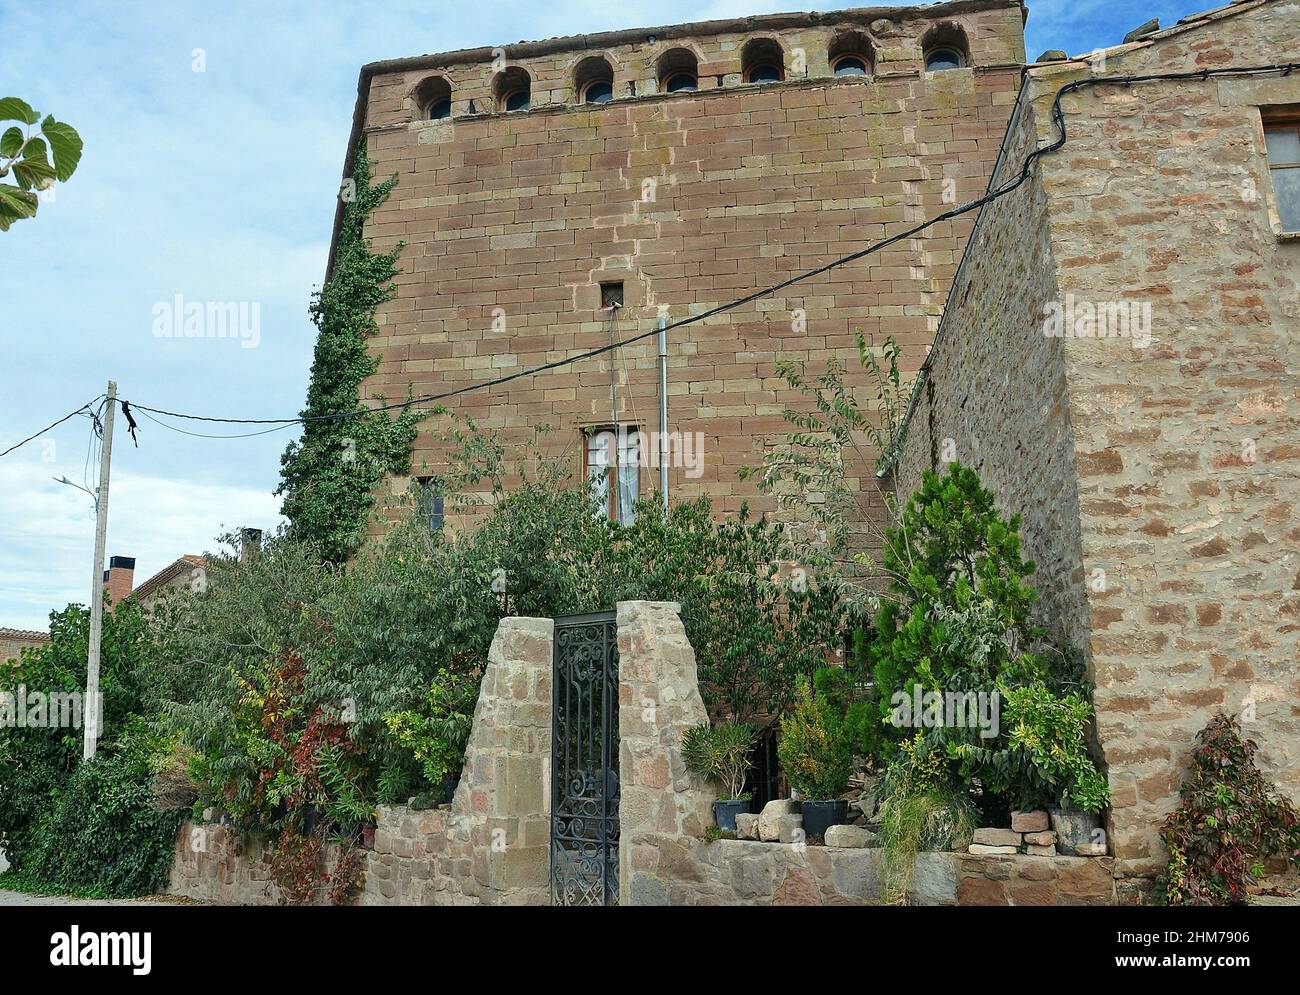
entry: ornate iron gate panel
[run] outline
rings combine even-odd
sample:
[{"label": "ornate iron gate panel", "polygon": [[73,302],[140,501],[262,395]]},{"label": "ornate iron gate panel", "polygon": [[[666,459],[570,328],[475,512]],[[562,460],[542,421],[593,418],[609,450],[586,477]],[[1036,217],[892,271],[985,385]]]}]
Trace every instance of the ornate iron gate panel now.
[{"label": "ornate iron gate panel", "polygon": [[614,611],[556,618],[554,639],[551,827],[551,900],[553,905],[618,905],[619,784],[618,779],[618,657]]}]

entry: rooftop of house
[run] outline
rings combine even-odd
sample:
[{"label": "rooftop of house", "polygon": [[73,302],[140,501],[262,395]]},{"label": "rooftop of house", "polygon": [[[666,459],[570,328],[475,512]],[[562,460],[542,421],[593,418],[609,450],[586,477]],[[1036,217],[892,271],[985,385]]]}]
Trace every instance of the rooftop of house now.
[{"label": "rooftop of house", "polygon": [[1050,75],[1064,64],[1090,64],[1148,47],[1166,38],[1201,28],[1214,22],[1267,5],[1276,0],[1231,0],[1231,2],[1205,11],[1186,15],[1167,28],[1161,28],[1157,18],[1147,21],[1130,31],[1121,42],[1070,57],[1054,50],[1044,53],[1027,70],[1031,76]]},{"label": "rooftop of house", "polygon": [[0,626],[0,640],[26,641],[37,642],[49,642],[51,638],[48,632],[5,627]]},{"label": "rooftop of house", "polygon": [[206,565],[206,559],[200,554],[184,554],[162,570],[152,576],[136,587],[132,592],[132,596],[138,600],[146,598],[162,587],[170,583],[182,574],[195,567],[202,567]]}]

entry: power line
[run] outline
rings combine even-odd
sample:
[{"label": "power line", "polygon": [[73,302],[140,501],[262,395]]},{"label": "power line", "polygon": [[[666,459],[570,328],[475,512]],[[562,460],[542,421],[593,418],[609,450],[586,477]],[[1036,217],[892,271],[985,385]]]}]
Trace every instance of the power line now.
[{"label": "power line", "polygon": [[169,424],[149,414],[148,410],[140,408],[136,405],[132,405],[132,410],[139,410],[149,420],[160,426],[177,433],[197,438],[214,439],[241,439],[274,433],[292,427],[297,422],[289,422],[275,426],[271,428],[253,432],[233,434],[213,434],[192,432]]},{"label": "power line", "polygon": [[[859,260],[913,237],[938,224],[982,208],[1019,188],[1028,178],[1033,164],[1038,158],[1056,152],[1067,143],[1067,130],[1061,100],[1067,94],[1092,86],[1130,86],[1144,82],[1199,80],[1228,76],[1249,76],[1279,73],[1288,74],[1300,68],[1300,62],[1256,66],[1209,68],[1184,72],[1122,76],[1090,77],[1074,81],[1060,88],[1054,98],[1050,115],[1058,133],[1052,141],[1028,154],[1021,169],[1013,179],[975,200],[957,206],[913,227],[773,285],[664,326],[665,332],[704,321]],[[350,411],[291,418],[259,419],[229,418],[182,413],[130,402],[132,408],[175,418],[225,424],[260,424],[285,426],[339,420],[392,410],[416,408],[481,390],[486,390],[586,360],[658,336],[660,329],[656,328],[599,347],[500,377],[377,407],[362,407]]]},{"label": "power line", "polygon": [[105,395],[99,395],[76,409],[70,412],[44,428],[1,452],[0,457],[4,457],[52,430],[52,429],[85,411]]}]

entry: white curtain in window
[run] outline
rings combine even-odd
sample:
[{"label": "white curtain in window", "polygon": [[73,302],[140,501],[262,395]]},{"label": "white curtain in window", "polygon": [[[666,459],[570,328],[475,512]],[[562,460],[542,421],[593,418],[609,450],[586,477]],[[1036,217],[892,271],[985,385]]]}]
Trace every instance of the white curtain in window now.
[{"label": "white curtain in window", "polygon": [[625,428],[620,431],[618,468],[616,476],[618,488],[618,520],[625,524],[633,523],[635,516],[634,507],[639,491],[639,452],[640,434],[637,430]]}]

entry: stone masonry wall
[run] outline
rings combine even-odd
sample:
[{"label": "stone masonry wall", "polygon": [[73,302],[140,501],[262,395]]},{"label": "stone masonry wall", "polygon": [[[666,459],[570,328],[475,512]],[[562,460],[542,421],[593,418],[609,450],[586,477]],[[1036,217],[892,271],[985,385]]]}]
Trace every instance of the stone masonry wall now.
[{"label": "stone masonry wall", "polygon": [[[1300,674],[1300,523],[1295,510],[1300,487],[1300,242],[1277,239],[1269,212],[1272,195],[1259,108],[1300,104],[1300,76],[1087,88],[1065,100],[1070,141],[1042,164],[1060,292],[1079,301],[1149,304],[1151,344],[1138,349],[1125,339],[1063,339],[1079,487],[1082,557],[1089,579],[1104,571],[1105,585],[1089,583],[1089,655],[1097,686],[1098,731],[1112,786],[1111,834],[1115,854],[1132,866],[1150,869],[1164,862],[1157,826],[1174,806],[1195,735],[1218,709],[1246,713],[1245,732],[1260,743],[1260,766],[1291,798],[1300,801]],[[1103,75],[1161,73],[1293,61],[1300,48],[1300,2],[1270,0],[1229,6],[1209,20],[1110,55]],[[1035,70],[1029,85],[1035,106],[1044,110],[1059,85],[1081,73],[1078,65],[1060,71]]]},{"label": "stone masonry wall", "polygon": [[[506,62],[526,68],[534,80],[531,111],[490,114],[491,56],[484,52],[378,67],[369,83],[363,128],[375,175],[400,177],[394,195],[374,216],[367,232],[382,249],[404,240],[396,298],[381,307],[373,347],[383,362],[364,390],[392,398],[447,390],[540,364],[654,328],[659,315],[681,320],[819,265],[983,192],[1018,87],[1023,56],[1022,7],[996,0],[919,9],[874,9],[693,26],[698,32],[622,33],[606,47],[585,39],[506,48]],[[699,472],[674,464],[669,487],[681,499],[709,495],[718,512],[775,508],[736,472],[785,440],[784,408],[804,403],[774,372],[777,358],[806,359],[815,372],[833,356],[845,362],[851,384],[864,384],[853,337],[858,328],[878,343],[894,335],[914,370],[928,347],[970,223],[959,218],[906,243],[741,308],[669,334],[669,430],[701,434],[704,459]],[[512,454],[543,423],[556,431],[544,448],[551,456],[579,452],[582,429],[611,424],[610,377],[618,379],[619,421],[655,431],[659,390],[654,337],[618,351],[615,371],[606,356],[455,399],[455,410],[504,435]],[[965,30],[973,66],[934,74],[921,71],[922,38],[940,23]],[[742,45],[755,36],[779,41],[786,56],[786,81],[746,86],[740,78]],[[874,50],[874,76],[835,78],[826,59],[830,43],[848,29],[862,32]],[[571,74],[578,60],[606,56],[614,67],[615,100],[603,105],[575,104]],[[700,60],[698,92],[656,93],[655,66],[660,54],[684,46]],[[453,118],[420,121],[415,90],[429,76],[443,76],[453,88]],[[416,442],[412,472],[435,473],[444,461],[428,421]],[[626,305],[612,322],[600,308],[600,283],[623,280]],[[640,491],[657,488],[657,472],[641,470]]]},{"label": "stone masonry wall", "polygon": [[[1021,187],[986,207],[976,226],[971,249],[962,263],[910,418],[897,476],[899,494],[905,499],[919,487],[924,469],[942,473],[953,459],[973,469],[994,495],[1002,515],[1021,514],[1024,555],[1038,566],[1032,581],[1040,594],[1037,617],[1055,636],[1082,648],[1086,631],[1074,449],[1061,340],[1041,335],[1043,304],[1058,297],[1046,218],[1046,197],[1037,170]],[[994,186],[1013,180],[1037,139],[1035,110],[1023,105],[1014,116]]]},{"label": "stone masonry wall", "polygon": [[[654,876],[642,875],[639,884],[639,903],[670,905],[866,905],[880,902],[880,849],[809,846],[741,840],[662,839],[656,843],[658,863]],[[1139,905],[1147,899],[1141,889],[1118,873],[1111,858],[1008,856],[981,856],[944,852],[918,853],[908,897],[910,905]]]}]

